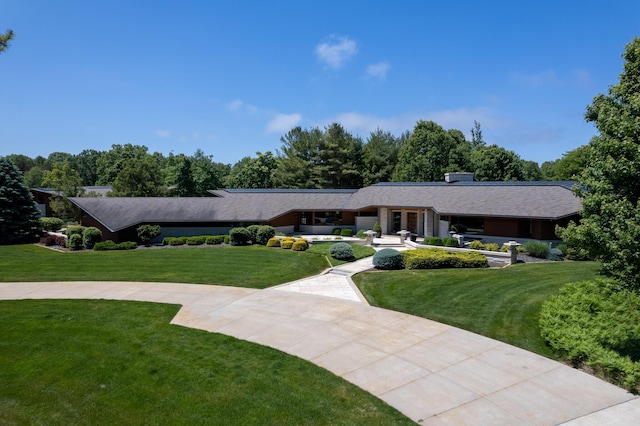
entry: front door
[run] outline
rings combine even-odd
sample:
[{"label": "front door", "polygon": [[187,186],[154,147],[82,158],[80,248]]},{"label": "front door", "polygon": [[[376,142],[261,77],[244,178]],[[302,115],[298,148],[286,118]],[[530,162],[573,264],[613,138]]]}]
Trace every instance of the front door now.
[{"label": "front door", "polygon": [[418,230],[418,216],[417,212],[407,212],[407,230],[413,233],[413,234],[417,234]]},{"label": "front door", "polygon": [[395,233],[401,230],[402,230],[401,226],[401,220],[402,216],[400,211],[396,211],[392,212],[392,232]]}]

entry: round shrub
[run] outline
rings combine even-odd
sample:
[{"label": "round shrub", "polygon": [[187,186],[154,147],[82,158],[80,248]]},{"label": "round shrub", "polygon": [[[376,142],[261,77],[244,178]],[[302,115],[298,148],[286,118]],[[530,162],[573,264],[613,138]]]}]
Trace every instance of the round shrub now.
[{"label": "round shrub", "polygon": [[137,227],[137,235],[140,242],[145,245],[148,245],[151,240],[161,234],[161,226],[157,225],[144,224]]},{"label": "round shrub", "polygon": [[174,246],[178,246],[186,244],[186,237],[176,237],[169,241],[169,245]]},{"label": "round shrub", "polygon": [[266,245],[271,238],[275,237],[276,232],[274,227],[267,225],[263,225],[258,228],[255,243],[262,245]]},{"label": "round shrub", "polygon": [[203,245],[205,242],[205,237],[201,236],[190,236],[192,237],[187,237],[186,242],[187,245]]},{"label": "round shrub", "polygon": [[497,243],[488,243],[484,245],[484,250],[491,251],[499,251],[499,247]]},{"label": "round shrub", "polygon": [[283,239],[281,243],[281,247],[284,249],[291,249],[295,241],[287,239]]},{"label": "round shrub", "polygon": [[251,240],[253,244],[257,244],[257,234],[260,227],[260,225],[255,224],[247,227],[246,228],[250,235],[250,240]]},{"label": "round shrub", "polygon": [[83,230],[82,237],[83,244],[86,249],[92,249],[96,243],[102,241],[102,232],[98,228],[94,227],[88,227]]},{"label": "round shrub", "polygon": [[335,258],[340,260],[344,260],[349,259],[354,257],[353,249],[349,244],[342,242],[333,244],[330,248],[330,255]]},{"label": "round shrub", "polygon": [[335,228],[332,230],[332,234],[335,235],[341,235],[341,230],[342,232],[341,228]]},{"label": "round shrub", "polygon": [[73,234],[69,236],[67,243],[69,249],[73,251],[82,250],[83,246],[82,237],[80,234]]},{"label": "round shrub", "polygon": [[117,249],[117,245],[114,241],[110,240],[106,240],[106,241],[96,243],[93,248],[94,251],[100,251],[115,250]]},{"label": "round shrub", "polygon": [[43,217],[39,219],[41,225],[44,230],[52,232],[58,231],[60,229],[64,226],[64,221],[61,219],[53,217]]},{"label": "round shrub", "polygon": [[164,239],[163,237],[162,244],[165,245],[172,245],[171,242],[177,237],[165,237]]},{"label": "round shrub", "polygon": [[82,236],[82,235],[84,228],[83,226],[78,225],[76,226],[71,226],[67,228],[65,234],[69,237],[72,235],[78,235]]},{"label": "round shrub", "polygon": [[217,236],[207,236],[205,239],[205,243],[208,245],[218,245],[223,243],[224,241],[224,236],[220,235],[215,235]]},{"label": "round shrub", "polygon": [[483,250],[485,249],[485,245],[479,240],[475,240],[470,243],[469,248],[476,250]]},{"label": "round shrub", "polygon": [[366,231],[362,229],[360,231],[359,229],[355,236],[360,239],[365,239],[367,236],[367,234],[365,234]]},{"label": "round shrub", "polygon": [[56,239],[56,245],[63,247],[66,247],[67,243],[67,238],[63,236],[57,236]]},{"label": "round shrub", "polygon": [[353,230],[350,228],[344,228],[343,230],[342,228],[340,235],[345,237],[349,237],[353,236]]},{"label": "round shrub", "polygon": [[443,243],[445,247],[459,247],[459,244],[458,239],[449,237],[443,239]]},{"label": "round shrub", "polygon": [[403,260],[402,256],[398,250],[393,249],[389,248],[385,248],[377,252],[373,257],[373,265],[378,269],[386,270],[399,269],[403,269]]},{"label": "round shrub", "polygon": [[305,251],[309,248],[308,242],[304,239],[299,239],[294,242],[292,246],[292,250],[297,251]]},{"label": "round shrub", "polygon": [[268,247],[279,247],[281,246],[281,242],[280,238],[274,237],[269,239],[266,245]]},{"label": "round shrub", "polygon": [[247,245],[251,239],[251,235],[247,228],[242,227],[238,227],[230,230],[229,235],[230,239],[229,240],[232,245],[238,246],[243,245]]}]

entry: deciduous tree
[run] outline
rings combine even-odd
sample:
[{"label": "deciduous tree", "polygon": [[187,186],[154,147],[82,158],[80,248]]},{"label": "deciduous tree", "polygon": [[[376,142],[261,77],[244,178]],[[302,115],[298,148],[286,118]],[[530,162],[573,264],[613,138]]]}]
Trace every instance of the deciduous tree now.
[{"label": "deciduous tree", "polygon": [[471,157],[472,165],[474,173],[474,179],[478,181],[497,181],[524,180],[523,164],[519,156],[513,152],[505,149],[496,145],[491,145],[478,148],[472,152]]},{"label": "deciduous tree", "polygon": [[583,209],[579,223],[570,223],[567,229],[558,229],[560,237],[570,244],[588,251],[590,255],[602,262],[602,269],[608,275],[616,279],[625,287],[640,291],[640,74],[640,38],[636,37],[626,47],[624,54],[624,69],[617,84],[609,88],[607,95],[599,94],[594,98],[585,115],[586,121],[594,123],[599,132],[588,144],[589,162],[578,178],[580,185],[575,187],[575,192],[582,199]]},{"label": "deciduous tree", "polygon": [[46,174],[42,184],[51,188],[54,192],[50,199],[50,207],[60,219],[78,219],[79,210],[67,198],[81,196],[84,192],[84,188],[80,175],[70,165],[68,160],[63,163],[56,163],[51,171]]}]

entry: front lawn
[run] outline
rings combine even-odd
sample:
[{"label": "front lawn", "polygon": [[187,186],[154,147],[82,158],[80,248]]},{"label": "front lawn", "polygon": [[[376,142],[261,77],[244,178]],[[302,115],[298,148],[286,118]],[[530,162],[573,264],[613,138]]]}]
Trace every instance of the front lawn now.
[{"label": "front lawn", "polygon": [[338,266],[350,262],[374,255],[376,250],[371,247],[360,244],[355,244],[347,243],[352,247],[354,255],[353,259],[341,260],[335,258],[330,255],[330,249],[332,245],[341,241],[324,242],[314,241],[308,250],[309,253],[318,254],[327,258],[331,266]]},{"label": "front lawn", "polygon": [[363,273],[356,275],[353,279],[370,304],[427,318],[471,331],[553,358],[554,354],[541,337],[538,322],[541,304],[567,283],[594,279],[599,265],[593,262],[545,262],[541,263],[520,264],[501,269],[483,269],[407,270]]},{"label": "front lawn", "polygon": [[311,253],[269,248],[263,246],[141,249],[126,251],[115,251],[95,252],[91,251],[60,253],[37,245],[19,245],[15,246],[0,246],[0,281],[135,281],[210,284],[257,288],[265,288],[317,274],[328,266],[323,256]]},{"label": "front lawn", "polygon": [[222,335],[168,324],[179,308],[175,305],[114,301],[27,300],[23,301],[0,301],[0,424],[93,425],[140,424],[237,425],[257,424],[272,425],[322,424],[413,424],[408,418],[370,394],[317,366],[273,349]]}]

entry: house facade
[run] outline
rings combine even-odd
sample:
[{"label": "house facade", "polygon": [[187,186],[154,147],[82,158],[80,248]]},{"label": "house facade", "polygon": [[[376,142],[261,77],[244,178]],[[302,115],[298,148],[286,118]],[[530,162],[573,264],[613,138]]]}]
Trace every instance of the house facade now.
[{"label": "house facade", "polygon": [[448,236],[451,231],[473,238],[498,238],[555,240],[555,225],[566,226],[569,220],[577,220],[582,205],[571,189],[575,182],[494,182],[450,181],[419,183],[381,183],[355,190],[249,189],[211,190],[211,197],[123,198],[117,197],[71,198],[72,202],[82,210],[82,225],[99,227],[103,233],[103,238],[117,241],[136,240],[136,227],[142,224],[157,224],[162,227],[162,236],[225,234],[233,227],[254,224],[271,225],[281,232],[307,234],[329,234],[336,228],[350,228],[354,231],[372,229],[376,222],[380,223],[384,234],[393,234],[404,229],[418,236]]}]

